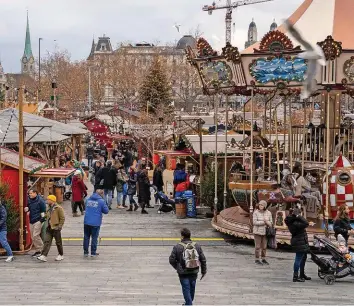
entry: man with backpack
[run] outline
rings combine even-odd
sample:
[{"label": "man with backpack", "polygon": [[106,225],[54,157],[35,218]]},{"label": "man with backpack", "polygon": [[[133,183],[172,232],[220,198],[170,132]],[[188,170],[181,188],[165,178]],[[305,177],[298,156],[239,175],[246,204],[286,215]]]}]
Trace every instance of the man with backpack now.
[{"label": "man with backpack", "polygon": [[191,241],[191,233],[189,229],[185,228],[181,230],[181,242],[174,247],[170,256],[169,261],[173,268],[177,271],[180,281],[184,298],[185,300],[185,305],[193,305],[193,299],[194,301],[196,283],[198,276],[199,269],[201,269],[201,279],[203,279],[207,272],[206,258],[203,252],[201,247],[196,243]]}]

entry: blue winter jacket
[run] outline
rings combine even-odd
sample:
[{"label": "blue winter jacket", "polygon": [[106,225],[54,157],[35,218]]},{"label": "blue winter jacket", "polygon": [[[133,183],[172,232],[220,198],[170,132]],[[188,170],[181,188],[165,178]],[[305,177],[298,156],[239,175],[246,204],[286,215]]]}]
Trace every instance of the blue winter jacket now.
[{"label": "blue winter jacket", "polygon": [[8,231],[7,230],[7,212],[5,207],[3,206],[5,205],[0,205],[0,232]]},{"label": "blue winter jacket", "polygon": [[28,199],[28,207],[30,214],[29,216],[31,225],[32,224],[34,224],[42,219],[41,214],[42,213],[46,213],[46,205],[44,200],[41,196],[37,195],[37,197],[33,199],[32,200],[29,196]]},{"label": "blue winter jacket", "polygon": [[93,193],[86,201],[86,206],[84,222],[85,225],[96,226],[101,226],[102,222],[102,214],[108,214],[109,210],[109,209],[105,201],[101,196],[96,193]]}]

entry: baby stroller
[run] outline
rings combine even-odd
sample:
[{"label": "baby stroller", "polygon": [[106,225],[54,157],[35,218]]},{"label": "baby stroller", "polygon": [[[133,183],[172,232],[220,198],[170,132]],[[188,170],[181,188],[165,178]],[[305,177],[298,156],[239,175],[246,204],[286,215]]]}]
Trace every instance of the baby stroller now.
[{"label": "baby stroller", "polygon": [[350,275],[354,277],[354,265],[352,261],[349,262],[335,244],[327,238],[321,238],[317,236],[314,236],[315,240],[315,244],[322,246],[329,251],[333,258],[325,258],[316,256],[315,254],[311,252],[311,258],[318,267],[318,274],[319,278],[323,279],[327,285],[333,285],[336,279],[344,278]]},{"label": "baby stroller", "polygon": [[175,201],[168,198],[168,196],[161,191],[158,191],[157,187],[153,185],[152,187],[156,196],[157,199],[159,200],[160,204],[158,211],[159,214],[163,213],[167,213],[172,212],[174,215],[175,211]]}]

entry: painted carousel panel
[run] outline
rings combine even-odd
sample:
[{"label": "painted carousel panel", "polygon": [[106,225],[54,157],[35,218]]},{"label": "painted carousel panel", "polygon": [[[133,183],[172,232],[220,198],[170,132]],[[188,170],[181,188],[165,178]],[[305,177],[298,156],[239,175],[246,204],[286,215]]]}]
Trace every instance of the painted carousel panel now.
[{"label": "painted carousel panel", "polygon": [[282,81],[290,82],[293,81],[300,82],[304,81],[307,69],[307,65],[304,59],[298,58],[289,59],[281,58],[274,58],[270,60],[263,58],[255,60],[250,67],[250,72],[253,78],[259,83],[264,83]]}]

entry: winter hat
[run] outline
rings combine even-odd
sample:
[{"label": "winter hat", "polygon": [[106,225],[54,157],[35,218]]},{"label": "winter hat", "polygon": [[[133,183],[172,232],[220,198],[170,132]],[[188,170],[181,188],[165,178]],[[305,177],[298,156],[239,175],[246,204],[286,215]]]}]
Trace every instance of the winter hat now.
[{"label": "winter hat", "polygon": [[337,238],[339,246],[346,246],[346,241],[342,235],[340,233]]},{"label": "winter hat", "polygon": [[47,198],[47,200],[52,200],[50,201],[56,202],[57,201],[56,196],[52,195],[49,195]]},{"label": "winter hat", "polygon": [[291,172],[289,169],[284,169],[282,172],[282,174],[284,177],[292,173]]},{"label": "winter hat", "polygon": [[265,208],[266,209],[268,205],[268,204],[265,200],[261,200],[259,203],[259,205],[263,205]]},{"label": "winter hat", "polygon": [[74,174],[75,175],[81,175],[82,174],[80,170],[76,170]]}]

